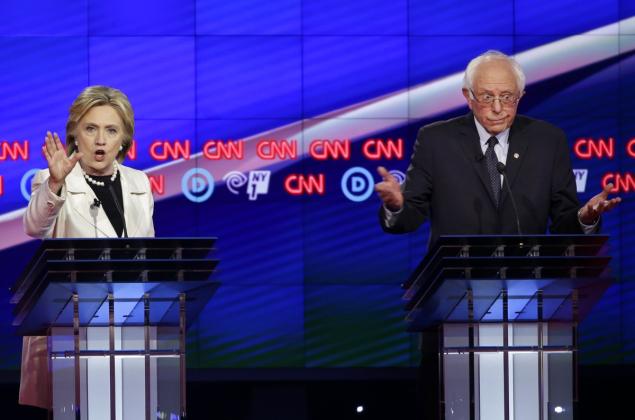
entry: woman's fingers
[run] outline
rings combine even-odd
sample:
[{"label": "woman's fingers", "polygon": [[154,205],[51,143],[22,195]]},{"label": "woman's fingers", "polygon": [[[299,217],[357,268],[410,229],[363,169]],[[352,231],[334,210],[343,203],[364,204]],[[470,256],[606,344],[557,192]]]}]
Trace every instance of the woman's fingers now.
[{"label": "woman's fingers", "polygon": [[62,143],[60,138],[56,132],[54,132],[53,135],[54,142],[57,150],[65,151],[64,145]]}]

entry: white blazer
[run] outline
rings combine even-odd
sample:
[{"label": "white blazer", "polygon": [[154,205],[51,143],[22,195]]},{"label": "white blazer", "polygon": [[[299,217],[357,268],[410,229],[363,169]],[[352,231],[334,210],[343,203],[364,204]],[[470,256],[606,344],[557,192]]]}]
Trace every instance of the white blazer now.
[{"label": "white blazer", "polygon": [[[117,238],[116,233],[103,208],[92,206],[97,197],[84,178],[78,163],[66,178],[59,196],[51,191],[48,185],[49,169],[40,171],[33,177],[31,198],[23,219],[26,234],[35,238]],[[154,203],[148,178],[145,173],[119,164],[125,222],[130,237],[154,237],[153,215]]]},{"label": "white blazer", "polygon": [[[117,238],[116,232],[102,207],[91,207],[97,196],[84,178],[78,163],[66,178],[59,196],[50,190],[48,183],[49,169],[40,171],[33,177],[31,198],[23,218],[25,233],[35,238]],[[154,237],[153,217],[154,203],[148,178],[145,173],[119,164],[125,222],[130,237]],[[52,409],[47,348],[47,337],[24,337],[23,344],[19,403]]]}]

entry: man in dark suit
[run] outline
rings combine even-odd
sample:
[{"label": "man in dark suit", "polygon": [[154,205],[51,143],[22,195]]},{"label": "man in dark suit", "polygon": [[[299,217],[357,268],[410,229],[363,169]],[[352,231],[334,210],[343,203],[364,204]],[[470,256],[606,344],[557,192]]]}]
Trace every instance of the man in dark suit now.
[{"label": "man in dark suit", "polygon": [[[489,51],[470,62],[465,72],[462,90],[471,112],[461,117],[431,124],[420,129],[403,186],[381,166],[378,170],[383,179],[375,188],[383,203],[380,212],[380,222],[383,229],[391,233],[412,232],[428,219],[431,224],[429,245],[433,245],[440,235],[507,234],[543,234],[548,230],[554,233],[592,233],[597,229],[600,215],[620,202],[619,198],[608,199],[611,184],[581,207],[577,199],[575,181],[571,167],[566,136],[562,130],[548,123],[516,114],[518,104],[524,93],[525,76],[517,61],[497,51]],[[426,419],[438,419],[438,351],[440,339],[437,328],[421,333],[422,363],[420,373],[421,398],[417,400]],[[518,224],[512,202],[503,184],[502,169],[516,201]]]},{"label": "man in dark suit", "polygon": [[549,123],[516,114],[518,104],[524,93],[525,75],[515,60],[497,51],[488,51],[470,62],[465,72],[463,92],[471,112],[465,116],[431,124],[420,129],[403,187],[381,166],[378,171],[384,180],[376,185],[376,190],[383,203],[380,213],[380,222],[383,229],[391,233],[412,232],[428,219],[431,223],[430,246],[443,234],[517,234],[518,230],[515,214],[500,173],[500,162],[505,165],[505,173],[516,202],[521,234],[544,234],[548,229],[553,233],[589,233],[595,230],[601,213],[610,209],[620,202],[619,198],[608,199],[611,183],[581,208],[577,199],[575,181],[571,167],[566,137],[563,131]]}]

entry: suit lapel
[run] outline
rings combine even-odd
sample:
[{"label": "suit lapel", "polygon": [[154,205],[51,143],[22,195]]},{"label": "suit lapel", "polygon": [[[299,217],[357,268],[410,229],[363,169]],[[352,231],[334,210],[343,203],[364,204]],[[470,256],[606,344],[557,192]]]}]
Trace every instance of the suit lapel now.
[{"label": "suit lapel", "polygon": [[[527,148],[529,143],[529,137],[525,135],[525,124],[517,116],[510,129],[508,155],[507,153],[506,166],[506,171],[507,181],[510,187],[512,187],[525,157]],[[501,200],[501,206],[507,197],[507,189],[505,186],[502,191]]]},{"label": "suit lapel", "polygon": [[127,231],[129,237],[135,236],[136,230],[135,226],[137,225],[136,221],[132,214],[136,211],[131,208],[131,201],[129,196],[131,187],[131,181],[126,170],[120,165],[120,170],[122,194],[124,218]]},{"label": "suit lapel", "polygon": [[94,228],[96,233],[99,232],[106,237],[117,237],[116,233],[105,212],[102,206],[91,210],[91,206],[97,197],[92,189],[87,183],[84,178],[78,163],[69,174],[66,179],[67,198],[75,216],[83,219],[86,223]]},{"label": "suit lapel", "polygon": [[483,157],[482,159],[483,153],[480,145],[480,141],[473,114],[470,111],[461,121],[460,127],[461,139],[460,143],[467,161],[470,162],[477,175],[481,181],[482,185],[491,201],[493,206],[496,207],[496,201],[489,185],[489,177]]},{"label": "suit lapel", "polygon": [[121,165],[120,166],[121,181],[124,216],[127,230],[130,237],[135,237],[140,227],[139,218],[143,209],[138,208],[139,200],[131,198],[134,196],[147,193],[142,183],[140,186],[138,177],[133,177],[133,172]]}]

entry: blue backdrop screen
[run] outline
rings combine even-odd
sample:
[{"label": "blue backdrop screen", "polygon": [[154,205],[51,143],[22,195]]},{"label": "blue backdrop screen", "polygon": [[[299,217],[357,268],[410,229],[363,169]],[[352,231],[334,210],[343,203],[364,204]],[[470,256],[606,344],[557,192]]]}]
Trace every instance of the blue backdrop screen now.
[{"label": "blue backdrop screen", "polygon": [[38,244],[21,233],[21,217],[27,202],[33,170],[47,166],[39,151],[47,130],[63,133],[70,103],[87,85],[104,84],[124,90],[136,111],[136,140],[125,164],[148,172],[156,201],[155,225],[158,236],[218,236],[219,280],[223,285],[188,332],[189,367],[397,367],[417,364],[416,338],[405,332],[400,285],[426,252],[427,225],[410,235],[394,236],[383,234],[377,220],[378,200],[372,192],[378,164],[404,173],[419,126],[468,112],[460,92],[462,72],[470,59],[491,48],[515,55],[527,72],[528,85],[519,112],[562,126],[569,138],[580,200],[586,200],[611,181],[624,202],[603,220],[603,231],[611,235],[612,270],[617,280],[582,325],[583,363],[635,362],[635,333],[627,327],[635,321],[634,223],[628,221],[634,209],[635,105],[635,7],[628,2],[606,0],[593,2],[562,0],[539,1],[271,0],[184,0],[127,1],[59,0],[11,0],[0,2],[0,258],[3,273],[0,300],[0,369],[18,368],[20,340],[14,333],[7,289]]}]

